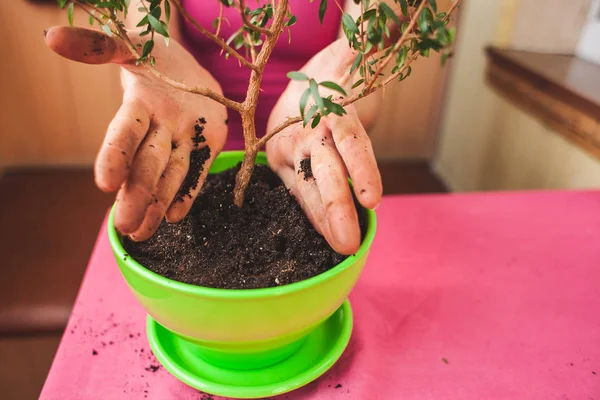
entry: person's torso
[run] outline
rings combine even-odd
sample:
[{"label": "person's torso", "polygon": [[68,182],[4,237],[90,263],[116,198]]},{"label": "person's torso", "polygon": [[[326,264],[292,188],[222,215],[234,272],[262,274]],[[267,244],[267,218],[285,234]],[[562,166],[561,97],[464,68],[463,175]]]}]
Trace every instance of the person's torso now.
[{"label": "person's torso", "polygon": [[[257,134],[261,136],[265,133],[267,121],[271,110],[289,81],[286,75],[289,71],[299,70],[310,58],[337,38],[340,25],[341,14],[337,8],[328,10],[321,26],[318,15],[320,1],[297,0],[290,0],[290,8],[297,21],[290,29],[291,33],[286,29],[282,34],[267,64],[262,82],[256,117]],[[246,95],[250,73],[249,69],[240,65],[234,57],[226,58],[219,47],[203,35],[186,21],[182,20],[181,29],[183,45],[191,52],[201,65],[213,75],[221,85],[226,96],[236,101],[243,101]],[[204,27],[214,32],[213,22],[220,14],[220,2],[216,0],[183,0],[183,5],[191,16]],[[237,7],[223,7],[223,20],[220,30],[220,36],[226,40],[241,27],[242,21]],[[229,109],[229,130],[228,149],[243,148],[240,116]],[[258,3],[251,1],[246,5],[255,9]],[[260,0],[258,4],[264,4],[266,0]],[[244,55],[244,48],[238,50]]]}]

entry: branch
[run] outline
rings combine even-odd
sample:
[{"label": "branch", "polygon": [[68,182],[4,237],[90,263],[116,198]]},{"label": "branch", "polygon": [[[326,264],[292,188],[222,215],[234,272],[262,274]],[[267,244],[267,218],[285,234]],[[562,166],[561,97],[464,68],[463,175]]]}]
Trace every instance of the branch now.
[{"label": "branch", "polygon": [[291,117],[279,125],[262,137],[261,137],[257,143],[257,147],[260,148],[264,146],[268,140],[288,127],[295,124],[303,121],[303,118],[299,116],[295,117]]},{"label": "branch", "polygon": [[392,52],[387,56],[383,62],[379,63],[376,71],[372,78],[365,86],[365,91],[367,92],[371,89],[373,85],[380,75],[385,66],[391,61],[407,39],[407,38],[411,33],[416,23],[417,19],[427,3],[427,1],[423,0],[412,17],[410,22],[406,29],[400,38],[394,46]]},{"label": "branch", "polygon": [[234,189],[234,204],[239,207],[243,206],[246,191],[254,168],[256,154],[259,149],[258,142],[256,135],[255,119],[255,115],[261,83],[265,66],[283,30],[283,26],[286,13],[288,9],[288,0],[281,0],[278,6],[274,8],[275,12],[272,24],[269,29],[270,33],[266,38],[264,43],[259,53],[256,57],[256,69],[251,72],[246,98],[240,111],[242,122],[245,150],[244,159],[240,168],[236,176],[236,183]]},{"label": "branch", "polygon": [[456,0],[451,6],[448,11],[446,15],[443,19],[443,22],[447,22],[449,19],[452,13],[453,13],[460,2],[460,0]]},{"label": "branch", "polygon": [[256,32],[258,32],[264,35],[269,36],[272,34],[271,31],[266,28],[260,27],[253,24],[249,21],[245,12],[246,7],[245,4],[244,0],[239,0],[239,7],[242,20],[245,26],[252,30]]},{"label": "branch", "polygon": [[242,109],[242,104],[238,102],[229,99],[205,87],[189,87],[184,83],[173,79],[166,76],[149,64],[148,60],[143,62],[143,63],[147,70],[166,83],[174,88],[191,93],[201,95],[211,99],[225,106],[234,110],[239,111]]},{"label": "branch", "polygon": [[[343,107],[351,104],[362,98],[363,98],[377,91],[390,83],[400,75],[406,71],[412,62],[418,58],[420,54],[415,52],[411,57],[408,58],[403,66],[395,73],[390,76],[384,81],[371,88],[367,92],[366,88],[363,93],[359,93],[344,99],[339,104]],[[260,139],[257,143],[257,147],[260,148],[264,146],[268,140],[288,127],[295,124],[303,121],[302,117],[298,116],[296,117],[291,117],[274,128]]]},{"label": "branch", "polygon": [[253,70],[257,70],[257,66],[253,64],[241,55],[234,49],[230,46],[221,38],[217,36],[203,27],[185,10],[181,4],[180,0],[169,0],[174,3],[177,8],[187,21],[189,22],[198,30],[209,39],[219,46],[229,54],[238,60],[244,66]]},{"label": "branch", "polygon": [[220,2],[219,5],[220,5],[218,22],[217,25],[215,33],[215,34],[217,37],[220,33],[222,23],[223,15],[223,3]]},{"label": "branch", "polygon": [[[368,76],[369,72],[368,67],[368,63],[367,58],[369,57],[365,54],[362,59],[362,66],[363,70],[364,80],[366,83],[368,80]],[[364,32],[364,21],[361,21],[360,28],[360,33],[362,45],[362,52],[365,53],[366,48],[366,44]],[[364,8],[364,4],[361,0],[361,20],[362,18],[362,14],[363,16],[365,11]]]},{"label": "branch", "polygon": [[[163,74],[150,64],[147,60],[142,62],[142,65],[150,72],[167,84],[177,89],[187,92],[204,96],[234,110],[239,111],[242,109],[242,104],[229,99],[207,88],[201,87],[189,87],[184,83],[171,78]],[[108,17],[116,29],[117,30],[112,32],[123,41],[128,49],[135,58],[139,60],[140,56],[135,46],[129,37],[125,29],[118,24],[113,18]],[[99,24],[106,24],[102,21],[85,6],[84,6],[78,2],[76,4],[95,19]]]}]

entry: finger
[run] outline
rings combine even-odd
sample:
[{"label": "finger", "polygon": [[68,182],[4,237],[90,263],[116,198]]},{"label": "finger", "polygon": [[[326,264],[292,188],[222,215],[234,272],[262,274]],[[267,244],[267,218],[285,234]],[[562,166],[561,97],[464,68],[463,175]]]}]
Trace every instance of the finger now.
[{"label": "finger", "polygon": [[354,254],[360,246],[360,230],[357,213],[347,179],[346,169],[343,162],[334,145],[331,135],[327,135],[322,141],[316,141],[312,144],[311,159],[312,172],[318,187],[329,229],[329,234],[325,233],[325,237],[334,250],[341,254]]},{"label": "finger", "polygon": [[290,134],[282,134],[270,140],[267,145],[267,158],[271,169],[276,173],[294,196],[315,229],[323,236],[323,231],[322,226],[328,227],[324,220],[324,212],[318,212],[323,210],[318,190],[314,178],[304,179],[304,174],[300,173],[300,163],[306,157],[310,158],[310,148],[303,145],[301,141],[293,139],[302,133],[296,131]]},{"label": "finger", "polygon": [[189,155],[189,167],[179,190],[167,211],[166,216],[167,221],[174,223],[178,222],[186,216],[193,204],[205,181],[213,161],[218,153],[214,151],[208,146],[203,146],[193,149]]},{"label": "finger", "polygon": [[90,64],[98,64],[113,63],[124,64],[134,61],[134,58],[125,45],[120,41],[101,32],[88,29],[72,27],[53,27],[44,32],[47,45],[56,53],[68,59],[79,62]]},{"label": "finger", "polygon": [[307,177],[302,170],[301,162],[306,159],[310,160],[310,156],[301,156],[295,158],[295,169],[294,171],[295,185],[293,193],[300,202],[302,208],[316,230],[325,237],[330,236],[330,231],[324,207],[316,181],[314,177]]},{"label": "finger", "polygon": [[172,152],[167,166],[160,178],[156,191],[156,196],[153,202],[149,206],[147,210],[142,224],[138,230],[129,236],[135,241],[144,241],[151,237],[161,224],[167,210],[177,194],[181,185],[185,178],[189,167],[190,149],[191,145],[180,144],[176,144]]},{"label": "finger", "polygon": [[109,192],[116,191],[124,182],[127,178],[133,158],[140,144],[148,131],[150,123],[149,111],[142,102],[136,99],[126,99],[109,125],[103,144],[96,159],[95,168],[95,177],[97,186],[102,190]]},{"label": "finger", "polygon": [[371,142],[358,117],[353,107],[347,107],[348,114],[341,116],[332,115],[327,120],[327,125],[330,127],[337,150],[341,156],[344,163],[353,182],[354,191],[361,205],[367,208],[376,208],[381,201],[382,195],[382,184],[380,175]]},{"label": "finger", "polygon": [[156,201],[156,188],[161,175],[165,169],[169,160],[171,151],[171,131],[159,126],[155,128],[151,125],[150,130],[137,152],[134,158],[129,178],[119,193],[118,200],[115,210],[115,227],[123,234],[130,234],[136,231],[142,223],[148,207],[152,202]]}]

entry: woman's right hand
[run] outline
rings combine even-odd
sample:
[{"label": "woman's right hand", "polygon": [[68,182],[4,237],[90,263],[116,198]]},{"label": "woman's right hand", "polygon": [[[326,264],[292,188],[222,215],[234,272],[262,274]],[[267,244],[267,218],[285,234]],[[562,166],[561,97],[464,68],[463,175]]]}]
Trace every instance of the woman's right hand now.
[{"label": "woman's right hand", "polygon": [[[157,229],[165,215],[169,222],[177,222],[186,215],[202,186],[212,162],[225,145],[227,133],[227,112],[224,106],[208,98],[174,89],[141,66],[136,66],[135,58],[121,41],[97,31],[78,28],[54,27],[45,32],[45,40],[49,47],[57,53],[71,60],[91,64],[114,63],[120,65],[124,92],[123,103],[110,124],[95,163],[95,179],[99,188],[109,192],[118,191],[114,220],[117,230],[139,241],[148,239]],[[180,45],[172,39],[168,49],[161,38],[156,38],[153,52],[158,69],[167,76],[185,83],[189,86],[202,86],[222,95],[221,85]],[[191,153],[205,145],[210,146],[210,155],[194,189],[190,190],[187,196],[180,192],[188,171]],[[207,140],[196,147],[193,140],[196,124],[204,127],[203,136]],[[131,34],[132,42],[139,43],[139,37],[135,34]],[[202,117],[205,124],[198,123]]]}]

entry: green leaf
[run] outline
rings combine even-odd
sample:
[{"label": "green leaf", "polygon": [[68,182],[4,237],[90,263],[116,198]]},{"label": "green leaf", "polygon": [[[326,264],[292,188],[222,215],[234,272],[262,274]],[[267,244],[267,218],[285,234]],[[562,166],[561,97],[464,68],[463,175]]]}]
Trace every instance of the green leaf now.
[{"label": "green leaf", "polygon": [[402,81],[409,77],[412,71],[412,68],[409,66],[404,73],[399,75],[399,81]]},{"label": "green leaf", "polygon": [[406,0],[400,0],[401,11],[404,16],[408,16],[408,5]]},{"label": "green leaf", "polygon": [[395,13],[385,2],[381,2],[379,6],[380,13],[384,14],[389,18],[393,20],[398,27],[400,27],[401,23],[399,19]]},{"label": "green leaf", "polygon": [[311,128],[314,129],[317,127],[321,119],[321,114],[317,114],[314,118],[311,125]]},{"label": "green leaf", "polygon": [[287,77],[292,80],[302,81],[306,81],[310,79],[304,74],[305,73],[295,71],[291,71],[287,73]]},{"label": "green leaf", "polygon": [[139,20],[141,21],[135,26],[140,27],[148,24],[148,15],[145,16],[141,19],[143,20]]},{"label": "green leaf", "polygon": [[425,12],[429,9],[424,9],[420,14],[418,20],[419,28],[422,33],[426,33],[427,32],[429,28],[429,24],[427,18],[427,13]]},{"label": "green leaf", "polygon": [[433,16],[430,9],[429,8],[425,8],[421,13],[419,16],[418,24],[419,22],[419,27],[422,33],[427,33],[432,28],[433,22]]},{"label": "green leaf", "polygon": [[57,0],[57,2],[60,7],[60,8],[64,8],[66,4],[67,0]]},{"label": "green leaf", "polygon": [[370,21],[376,17],[377,15],[377,10],[375,9],[371,9],[367,11],[360,17],[360,22],[369,21]]},{"label": "green leaf", "polygon": [[92,26],[93,26],[95,19],[94,21],[93,12],[94,12],[92,9],[91,13],[93,13],[89,15],[89,25]]},{"label": "green leaf", "polygon": [[400,67],[403,65],[407,57],[409,49],[407,46],[404,46],[396,55],[396,64]]},{"label": "green leaf", "polygon": [[165,0],[164,4],[165,18],[166,23],[169,23],[170,19],[171,11],[170,4],[169,0]]},{"label": "green leaf", "polygon": [[456,30],[454,26],[448,30],[448,32],[450,43],[454,43],[455,39],[455,36]]},{"label": "green leaf", "polygon": [[154,16],[157,20],[160,20],[161,14],[161,8],[159,7],[155,7],[157,8],[152,9],[150,13],[150,15]]},{"label": "green leaf", "polygon": [[328,1],[326,0],[321,0],[319,8],[319,19],[321,24],[323,24],[323,21],[325,13],[327,9]]},{"label": "green leaf", "polygon": [[308,121],[310,121],[315,114],[318,109],[319,108],[315,105],[313,105],[305,115],[303,121],[303,125],[304,127],[307,125]]},{"label": "green leaf", "polygon": [[292,26],[297,22],[297,18],[296,16],[292,16],[286,23],[285,26]]},{"label": "green leaf", "polygon": [[112,2],[99,2],[94,5],[99,8],[104,8],[117,9],[122,8],[118,3]]},{"label": "green leaf", "polygon": [[333,113],[340,116],[346,114],[346,110],[340,105],[339,104],[332,101],[328,98],[324,99],[325,107],[326,110],[325,115],[330,114],[328,113]]},{"label": "green leaf", "polygon": [[154,41],[153,40],[149,40],[145,42],[143,48],[141,58],[145,58],[146,57],[150,54],[153,49],[154,45]]},{"label": "green leaf", "polygon": [[358,26],[356,24],[354,20],[348,13],[344,13],[342,19],[343,26],[349,31],[355,34],[358,34],[359,32]]},{"label": "green leaf", "polygon": [[148,21],[154,30],[158,33],[166,37],[170,36],[169,35],[167,28],[167,26],[162,23],[151,14],[148,14]]},{"label": "green leaf", "polygon": [[448,52],[443,52],[441,58],[441,65],[444,66],[445,66],[446,62],[450,55]]},{"label": "green leaf", "polygon": [[356,81],[352,87],[352,89],[354,89],[361,85],[364,81],[365,80],[361,78],[361,80],[360,78],[357,82]]},{"label": "green leaf", "polygon": [[102,25],[102,28],[105,33],[110,37],[112,37],[113,34],[109,26],[105,24],[106,25]]},{"label": "green leaf", "polygon": [[[168,26],[164,21],[160,21],[160,24],[163,28],[166,33],[167,34],[164,34],[165,39],[168,39],[170,36],[169,29],[168,31]],[[168,47],[168,45],[169,41],[167,40],[166,42]]]},{"label": "green leaf", "polygon": [[377,28],[369,31],[368,30],[367,37],[367,38],[370,44],[376,45],[380,43],[382,39],[382,31],[378,28]]},{"label": "green leaf", "polygon": [[318,84],[322,86],[333,90],[334,90],[344,95],[344,96],[348,96],[347,95],[344,89],[340,86],[334,82],[329,81],[325,81]]},{"label": "green leaf", "polygon": [[310,96],[310,87],[303,92],[303,93],[300,100],[300,113],[303,118],[304,116],[304,111],[308,100]]},{"label": "green leaf", "polygon": [[358,53],[354,60],[354,61],[351,67],[350,74],[352,74],[358,67],[362,61],[363,57],[363,54],[359,53]]},{"label": "green leaf", "polygon": [[429,2],[434,13],[437,12],[437,7],[436,0],[429,0]]},{"label": "green leaf", "polygon": [[72,27],[73,25],[74,4],[74,3],[70,2],[67,8],[68,21],[70,26]]},{"label": "green leaf", "polygon": [[233,41],[234,47],[236,50],[241,48],[241,47],[245,45],[244,35],[240,34],[236,36]]},{"label": "green leaf", "polygon": [[309,79],[309,83],[312,96],[316,103],[318,107],[322,110],[324,109],[324,103],[319,93],[318,88],[317,82],[313,79]]}]

